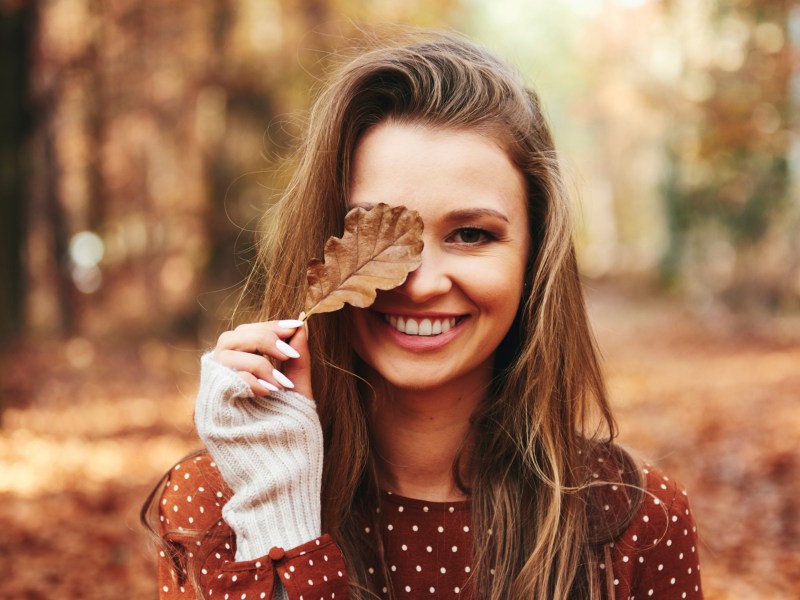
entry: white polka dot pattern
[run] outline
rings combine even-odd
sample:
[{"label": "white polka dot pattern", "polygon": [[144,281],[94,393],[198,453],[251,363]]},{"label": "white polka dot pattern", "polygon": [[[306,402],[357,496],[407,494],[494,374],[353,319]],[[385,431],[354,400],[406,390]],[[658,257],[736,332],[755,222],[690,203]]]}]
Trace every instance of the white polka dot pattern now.
[{"label": "white polka dot pattern", "polygon": [[370,563],[374,589],[387,589],[381,596],[388,597],[389,583],[399,598],[461,598],[462,589],[471,569],[471,543],[469,502],[440,503],[404,498],[388,493],[382,493],[379,509],[376,513],[381,522],[380,533],[382,537],[391,580],[388,584],[383,578],[383,571],[377,563]]},{"label": "white polka dot pattern", "polygon": [[643,470],[647,494],[639,514],[634,519],[627,531],[616,541],[611,549],[614,575],[619,581],[616,590],[616,598],[687,598],[698,599],[703,597],[697,548],[697,530],[689,507],[687,494],[677,483],[652,466],[646,465]]},{"label": "white polka dot pattern", "polygon": [[[331,599],[348,597],[348,581],[342,555],[330,537],[326,535],[291,549],[272,548],[266,556],[254,560],[235,562],[235,536],[222,518],[222,507],[231,494],[210,458],[206,454],[181,462],[171,472],[159,503],[161,533],[170,532],[171,539],[181,544],[185,550],[203,561],[200,572],[200,583],[207,599],[235,600],[264,599],[272,600],[276,577],[280,580],[290,600],[304,597]],[[197,597],[185,571],[182,578],[175,573],[171,562],[165,553],[159,552],[159,588],[161,600],[193,599]],[[196,535],[208,530],[211,535],[204,537]],[[313,589],[313,595],[307,595]]]},{"label": "white polka dot pattern", "polygon": [[[269,555],[253,561],[234,562],[234,536],[221,517],[221,508],[230,494],[209,456],[200,456],[175,466],[158,502],[162,532],[168,532],[192,554],[204,558],[199,579],[208,600],[225,599],[272,598],[275,577],[285,586],[289,600],[348,597],[347,578],[341,553],[327,534],[291,550],[272,549]],[[404,498],[384,492],[375,513],[379,527],[362,527],[362,535],[372,541],[380,534],[385,548],[386,572],[373,555],[366,560],[373,587],[381,597],[388,597],[390,588],[398,598],[472,599],[468,580],[473,571],[470,502],[438,503]],[[615,599],[644,598],[702,598],[696,529],[685,492],[670,478],[649,465],[643,469],[647,492],[643,505],[623,535],[609,546],[610,564],[601,558],[598,567],[601,581],[613,588]],[[159,590],[161,600],[196,598],[189,580],[174,575],[168,555],[159,554]],[[623,493],[623,486],[607,486],[607,494]],[[208,530],[213,534],[199,542],[194,533]],[[611,495],[607,504],[615,504]]]}]

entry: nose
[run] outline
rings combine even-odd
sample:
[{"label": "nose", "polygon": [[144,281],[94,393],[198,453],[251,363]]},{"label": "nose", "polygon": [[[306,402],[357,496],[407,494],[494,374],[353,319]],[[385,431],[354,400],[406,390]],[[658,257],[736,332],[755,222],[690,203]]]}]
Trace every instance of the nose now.
[{"label": "nose", "polygon": [[422,253],[422,263],[417,269],[409,274],[405,282],[394,290],[415,303],[421,304],[449,292],[452,288],[453,283],[447,267],[447,260],[433,249],[432,250],[427,243]]}]

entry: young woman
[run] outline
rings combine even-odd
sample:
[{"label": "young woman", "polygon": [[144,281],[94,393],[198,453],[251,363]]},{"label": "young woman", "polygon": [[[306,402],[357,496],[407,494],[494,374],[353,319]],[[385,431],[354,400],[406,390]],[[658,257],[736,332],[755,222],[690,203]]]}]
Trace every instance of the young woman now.
[{"label": "young woman", "polygon": [[[203,357],[195,420],[207,450],[176,465],[153,494],[161,540],[159,583],[161,598],[449,598],[494,599],[701,598],[695,525],[682,488],[653,467],[638,465],[612,441],[616,433],[582,296],[570,228],[569,205],[551,136],[536,97],[510,68],[476,45],[455,36],[431,36],[365,53],[342,69],[315,103],[294,179],[268,219],[258,266],[247,285],[259,304],[258,319],[221,335],[214,350]],[[422,264],[397,288],[379,293],[374,306],[313,316],[305,327],[295,320],[304,302],[307,260],[320,256],[327,237],[340,234],[347,209],[379,204],[413,208],[424,221]]]}]

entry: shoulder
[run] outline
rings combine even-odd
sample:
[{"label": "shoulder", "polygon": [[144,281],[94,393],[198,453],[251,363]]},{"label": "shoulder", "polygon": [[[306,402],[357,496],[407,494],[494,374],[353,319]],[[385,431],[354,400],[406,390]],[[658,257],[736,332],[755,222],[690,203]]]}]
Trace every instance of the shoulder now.
[{"label": "shoulder", "polygon": [[689,503],[688,493],[678,481],[652,465],[646,464],[641,469],[643,479],[641,503],[626,529],[613,545],[613,563],[619,579],[626,579],[632,587],[632,591],[638,598],[639,594],[652,595],[657,592],[664,594],[677,594],[668,597],[698,598],[702,597],[699,560],[697,528]]},{"label": "shoulder", "polygon": [[663,539],[668,547],[675,542],[669,539],[675,532],[686,538],[696,533],[696,527],[689,503],[688,493],[681,483],[652,464],[635,462],[625,451],[618,448],[612,453],[595,453],[592,477],[598,484],[594,491],[595,510],[608,516],[605,522],[608,531],[613,530],[612,523],[617,522],[622,526],[613,537],[624,540],[628,539],[640,548],[659,544]]},{"label": "shoulder", "polygon": [[651,464],[636,461],[621,447],[611,444],[597,444],[589,449],[587,458],[593,486],[591,500],[595,511],[608,517],[599,521],[613,530],[612,522],[619,521],[624,525],[614,538],[632,528],[645,527],[649,530],[665,529],[668,525],[680,522],[694,522],[689,508],[688,495],[682,484]]},{"label": "shoulder", "polygon": [[681,483],[652,464],[635,461],[626,451],[618,446],[609,444],[597,444],[590,447],[587,456],[593,484],[590,495],[590,522],[598,533],[598,541],[604,543],[614,542],[614,545],[638,552],[668,552],[680,543],[682,550],[688,548],[690,553],[696,553],[697,529],[689,503],[688,493]]},{"label": "shoulder", "polygon": [[216,527],[223,529],[227,527],[222,520],[222,508],[231,495],[231,491],[224,481],[211,457],[206,453],[201,453],[183,460],[172,467],[165,478],[162,491],[158,500],[159,518],[162,535],[170,534],[179,537],[183,534],[202,534]]},{"label": "shoulder", "polygon": [[643,542],[651,541],[654,545],[665,539],[666,545],[670,546],[675,542],[670,539],[677,536],[688,537],[696,532],[696,527],[689,503],[688,493],[682,484],[659,469],[649,464],[645,464],[641,469],[644,477],[643,486],[644,494],[641,506],[631,524],[630,529],[640,529],[644,534],[649,533],[652,539]]}]

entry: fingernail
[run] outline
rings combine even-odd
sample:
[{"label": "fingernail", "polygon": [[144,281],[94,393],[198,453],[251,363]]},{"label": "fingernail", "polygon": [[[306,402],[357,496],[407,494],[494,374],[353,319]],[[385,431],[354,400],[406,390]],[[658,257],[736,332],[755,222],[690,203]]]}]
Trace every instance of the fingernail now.
[{"label": "fingernail", "polygon": [[293,389],[295,387],[292,381],[289,379],[282,373],[276,369],[273,369],[273,376],[279,383],[287,388]]},{"label": "fingernail", "polygon": [[306,315],[305,311],[302,311],[299,316],[300,319],[303,324],[305,333],[307,337],[308,335],[308,324],[306,320],[305,319]]},{"label": "fingernail", "polygon": [[286,320],[282,320],[278,321],[278,326],[282,328],[293,329],[300,327],[304,323],[300,320],[288,319]]},{"label": "fingernail", "polygon": [[275,392],[279,391],[278,387],[262,379],[258,379],[258,382],[263,386],[269,390]]},{"label": "fingernail", "polygon": [[276,341],[276,346],[278,350],[288,357],[293,358],[300,358],[300,353],[285,342],[280,339]]}]

